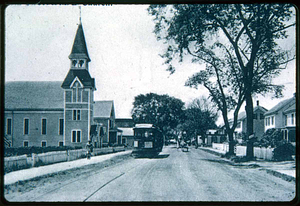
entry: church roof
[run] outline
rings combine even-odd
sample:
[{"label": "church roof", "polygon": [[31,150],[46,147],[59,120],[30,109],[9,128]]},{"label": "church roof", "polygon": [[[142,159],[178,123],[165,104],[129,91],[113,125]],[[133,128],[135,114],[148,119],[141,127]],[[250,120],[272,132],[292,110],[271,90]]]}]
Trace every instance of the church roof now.
[{"label": "church roof", "polygon": [[6,82],[4,92],[5,90],[4,106],[5,110],[63,110],[64,106],[64,92],[61,86],[62,81],[14,81],[12,82]]},{"label": "church roof", "polygon": [[61,86],[63,88],[70,88],[70,86],[75,78],[78,77],[78,78],[84,86],[85,87],[90,87],[95,88],[95,79],[91,77],[88,71],[84,69],[70,69],[68,73]]},{"label": "church roof", "polygon": [[70,59],[88,59],[86,60],[90,61],[87,48],[84,34],[82,25],[81,22],[78,26],[78,27],[74,41],[73,46],[71,52],[71,53],[69,56]]},{"label": "church roof", "polygon": [[93,107],[94,118],[110,118],[112,114],[113,117],[114,115],[114,110],[113,101],[95,101],[94,108]]}]

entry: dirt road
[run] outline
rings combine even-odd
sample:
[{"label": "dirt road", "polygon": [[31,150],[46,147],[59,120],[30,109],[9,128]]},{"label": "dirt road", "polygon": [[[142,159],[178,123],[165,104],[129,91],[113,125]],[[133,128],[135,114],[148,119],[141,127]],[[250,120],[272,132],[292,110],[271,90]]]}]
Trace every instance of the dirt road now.
[{"label": "dirt road", "polygon": [[5,198],[9,201],[78,201],[82,202],[91,201],[291,201],[295,196],[295,182],[288,182],[269,174],[265,171],[255,167],[236,166],[216,156],[198,149],[198,150],[192,148],[187,152],[183,152],[174,146],[169,146],[164,148],[158,158],[139,158],[135,159],[129,156],[125,156],[120,159],[116,159],[112,162],[108,162],[61,173],[54,174],[50,176],[14,185],[7,187],[5,191]]}]

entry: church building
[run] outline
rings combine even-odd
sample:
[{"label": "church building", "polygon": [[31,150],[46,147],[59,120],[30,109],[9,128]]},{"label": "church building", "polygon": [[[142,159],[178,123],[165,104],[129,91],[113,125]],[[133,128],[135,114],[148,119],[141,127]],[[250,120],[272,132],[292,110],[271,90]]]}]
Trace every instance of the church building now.
[{"label": "church building", "polygon": [[[113,101],[94,101],[94,92],[96,91],[95,80],[89,73],[89,63],[91,60],[89,56],[81,20],[77,29],[71,53],[69,56],[70,62],[70,68],[63,81],[14,81],[5,83],[4,114],[5,112],[4,133],[5,145],[10,147],[47,146],[61,146],[84,147],[88,140],[93,140],[95,147],[101,147],[103,143],[107,145],[119,143],[117,132],[121,132],[114,126],[115,116]],[[99,119],[105,120],[104,124]]]}]

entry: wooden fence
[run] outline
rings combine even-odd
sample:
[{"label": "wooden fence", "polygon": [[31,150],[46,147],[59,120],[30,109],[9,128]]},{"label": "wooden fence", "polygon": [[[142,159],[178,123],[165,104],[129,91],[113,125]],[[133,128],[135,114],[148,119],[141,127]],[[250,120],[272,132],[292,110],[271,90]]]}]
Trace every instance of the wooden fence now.
[{"label": "wooden fence", "polygon": [[[273,152],[274,148],[255,147],[254,147],[254,157],[259,158],[257,159],[272,160],[273,158]],[[212,148],[222,151],[228,152],[229,151],[229,147],[228,144],[224,143],[212,143]],[[237,156],[246,156],[246,152],[247,148],[246,146],[235,146],[235,152]]]},{"label": "wooden fence", "polygon": [[[7,157],[4,158],[4,171],[7,172],[34,167],[56,163],[61,162],[70,161],[86,157],[86,150],[84,149],[79,149],[75,150],[71,150],[61,151],[50,152],[38,154],[24,155],[21,156]],[[116,152],[125,151],[124,147],[111,147],[107,148],[94,148],[93,155],[99,155],[111,153]]]}]

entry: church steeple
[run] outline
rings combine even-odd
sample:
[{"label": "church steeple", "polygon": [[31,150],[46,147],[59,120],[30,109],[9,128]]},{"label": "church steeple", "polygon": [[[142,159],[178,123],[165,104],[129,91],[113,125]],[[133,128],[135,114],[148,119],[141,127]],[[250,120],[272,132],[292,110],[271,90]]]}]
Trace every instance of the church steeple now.
[{"label": "church steeple", "polygon": [[80,16],[80,21],[76,34],[71,52],[70,56],[69,54],[69,58],[71,61],[71,69],[84,69],[88,70],[88,62],[90,62],[91,61],[88,54],[85,38],[81,21],[81,17]]},{"label": "church steeple", "polygon": [[78,26],[73,45],[69,58],[71,63],[71,66],[61,86],[64,90],[64,145],[69,145],[73,147],[79,146],[84,147],[90,138],[90,128],[93,123],[93,115],[94,93],[96,89],[95,84],[95,79],[91,77],[88,68],[88,64],[90,60],[87,49],[85,38],[81,21]]}]

